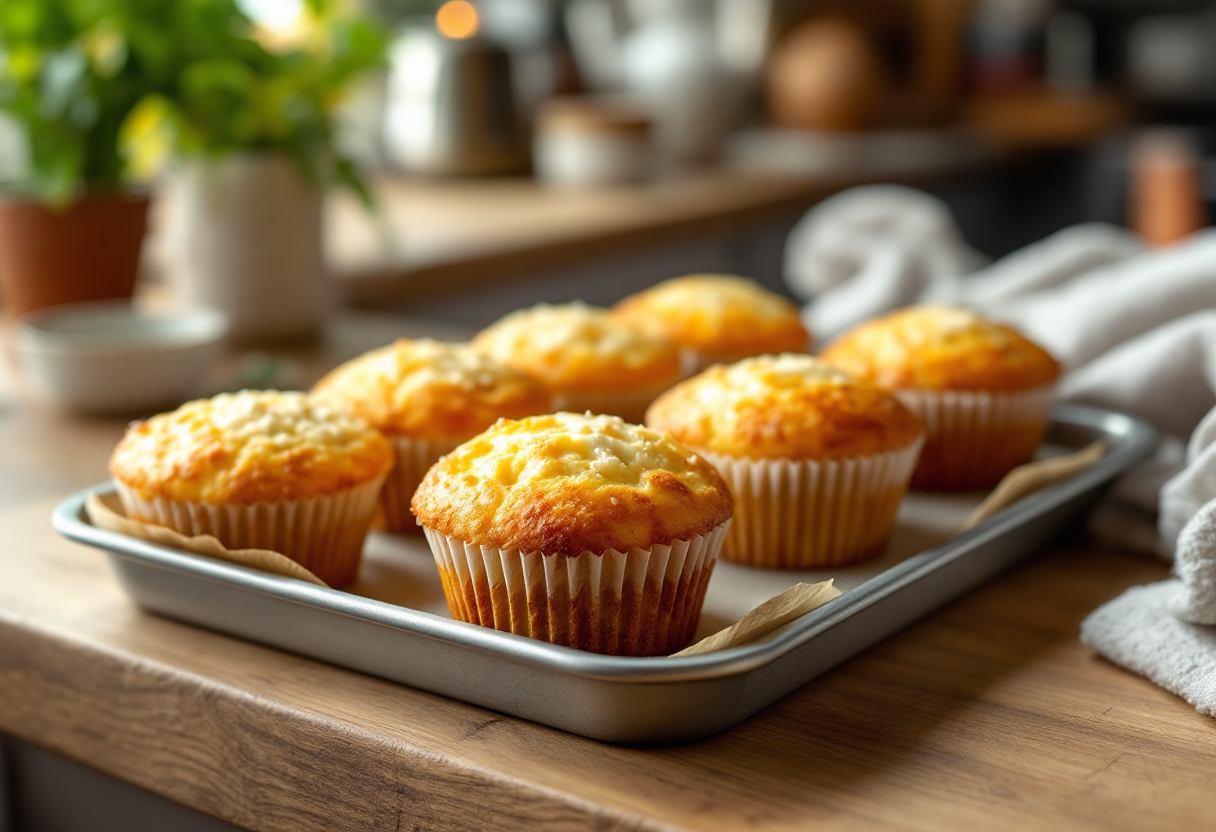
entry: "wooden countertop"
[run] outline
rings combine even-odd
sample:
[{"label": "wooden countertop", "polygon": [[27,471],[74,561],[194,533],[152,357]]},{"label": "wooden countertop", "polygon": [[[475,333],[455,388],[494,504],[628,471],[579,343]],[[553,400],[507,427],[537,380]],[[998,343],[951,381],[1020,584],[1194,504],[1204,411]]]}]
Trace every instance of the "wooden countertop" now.
[{"label": "wooden countertop", "polygon": [[98,552],[62,540],[49,528],[49,512],[61,496],[104,478],[106,456],[122,431],[122,422],[75,419],[49,412],[0,383],[0,611],[0,729],[225,820],[257,830],[552,829],[851,829],[1202,828],[1211,825],[1211,772],[1216,769],[1216,723],[1161,689],[1094,656],[1076,640],[1083,615],[1129,586],[1166,577],[1165,566],[1082,543],[1054,548],[716,738],[684,747],[639,749],[607,745],[143,613],[127,602]]}]

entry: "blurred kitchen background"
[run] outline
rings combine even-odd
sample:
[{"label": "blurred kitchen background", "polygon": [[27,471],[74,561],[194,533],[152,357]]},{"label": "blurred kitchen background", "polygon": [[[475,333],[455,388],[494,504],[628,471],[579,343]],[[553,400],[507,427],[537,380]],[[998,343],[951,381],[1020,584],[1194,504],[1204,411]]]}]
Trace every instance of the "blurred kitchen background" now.
[{"label": "blurred kitchen background", "polygon": [[[175,293],[254,318],[236,328],[253,338],[279,331],[256,320],[257,298],[242,291],[262,273],[323,275],[320,293],[273,284],[271,307],[294,295],[314,308],[376,308],[465,327],[481,326],[521,304],[578,299],[607,304],[660,279],[695,271],[741,273],[782,292],[782,254],[788,229],[814,203],[853,184],[890,181],[922,188],[946,201],[972,246],[995,258],[1071,224],[1092,220],[1127,223],[1163,245],[1206,223],[1216,192],[1216,2],[1212,0],[474,0],[366,0],[362,5],[301,0],[242,0],[233,7],[249,22],[248,35],[270,53],[326,42],[318,61],[345,62],[345,73],[317,98],[332,111],[333,176],[294,184],[266,167],[266,157],[330,123],[290,120],[274,140],[212,142],[219,128],[191,115],[190,84],[167,79],[119,117],[124,182],[152,198],[140,270],[140,291]],[[29,50],[17,12],[26,0],[4,0],[0,7],[0,58],[8,62],[9,96],[0,105],[11,112],[19,84],[37,86],[36,106],[74,117],[47,86],[75,70],[65,57],[13,81]],[[104,83],[104,62],[127,67],[138,53],[124,14],[139,14],[142,0],[105,0],[115,13],[100,22],[77,21],[61,44],[77,44]],[[0,122],[0,178],[20,188],[43,141],[12,117]],[[257,94],[251,100],[253,120],[292,112],[293,97]],[[187,129],[170,135],[156,126],[156,104],[187,113],[172,124],[202,124],[191,146]],[[90,187],[83,187],[37,197],[58,210]],[[347,24],[356,17],[383,38],[377,45]],[[318,263],[309,263],[310,237],[323,240]],[[187,45],[205,63],[208,38]],[[216,288],[235,275],[242,287]]]}]

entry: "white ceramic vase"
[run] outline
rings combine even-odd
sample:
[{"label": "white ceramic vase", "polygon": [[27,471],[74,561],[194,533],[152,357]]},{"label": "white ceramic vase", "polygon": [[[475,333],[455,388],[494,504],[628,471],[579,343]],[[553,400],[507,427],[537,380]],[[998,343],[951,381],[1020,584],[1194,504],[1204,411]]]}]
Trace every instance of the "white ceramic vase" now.
[{"label": "white ceramic vase", "polygon": [[181,300],[221,309],[230,319],[230,339],[244,344],[271,343],[306,339],[319,333],[330,305],[322,242],[322,200],[320,191],[305,179],[293,160],[282,154],[240,154],[220,160],[191,161],[178,168],[171,183],[166,252],[172,280]]},{"label": "white ceramic vase", "polygon": [[663,158],[670,163],[696,163],[710,160],[716,155],[737,108],[741,80],[720,55],[712,5],[704,0],[631,0],[630,9],[638,25],[621,43],[621,74],[626,89],[649,105],[656,120],[657,144]]}]

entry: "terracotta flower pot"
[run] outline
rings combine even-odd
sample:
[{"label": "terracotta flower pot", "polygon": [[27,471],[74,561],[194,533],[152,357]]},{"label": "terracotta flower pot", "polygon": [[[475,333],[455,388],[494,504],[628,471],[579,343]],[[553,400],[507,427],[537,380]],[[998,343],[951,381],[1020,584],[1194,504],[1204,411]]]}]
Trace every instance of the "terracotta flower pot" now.
[{"label": "terracotta flower pot", "polygon": [[122,194],[86,197],[58,211],[30,199],[0,196],[0,300],[5,318],[10,319],[41,308],[80,301],[129,298],[134,291],[149,202],[145,196]]}]

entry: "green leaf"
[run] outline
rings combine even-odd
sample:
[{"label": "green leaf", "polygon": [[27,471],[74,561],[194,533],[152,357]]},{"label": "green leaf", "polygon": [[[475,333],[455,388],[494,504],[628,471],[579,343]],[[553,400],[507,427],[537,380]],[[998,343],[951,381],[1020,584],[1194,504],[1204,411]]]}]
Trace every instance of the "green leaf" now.
[{"label": "green leaf", "polygon": [[[0,108],[18,124],[30,149],[30,190],[59,205],[81,191],[118,189],[134,173],[144,177],[158,165],[147,163],[170,147],[176,154],[217,156],[244,151],[283,152],[320,185],[340,184],[366,197],[356,169],[334,149],[334,110],[349,83],[384,61],[386,35],[366,19],[345,13],[343,0],[306,0],[310,15],[320,28],[293,45],[266,48],[234,0],[0,0]],[[132,126],[146,116],[132,115],[147,101],[155,101],[159,128],[141,133]],[[149,141],[160,149],[149,157]]]},{"label": "green leaf", "polygon": [[50,55],[43,63],[40,75],[40,112],[43,117],[49,120],[65,117],[73,103],[88,95],[86,84],[87,60],[77,50],[71,49]]}]

